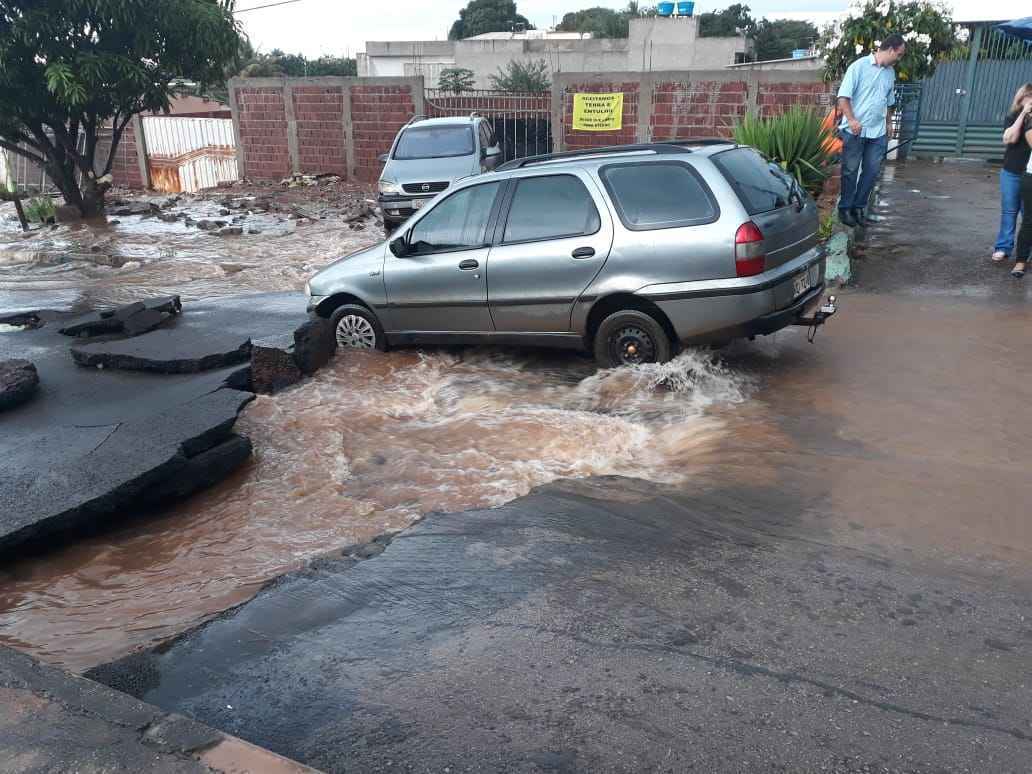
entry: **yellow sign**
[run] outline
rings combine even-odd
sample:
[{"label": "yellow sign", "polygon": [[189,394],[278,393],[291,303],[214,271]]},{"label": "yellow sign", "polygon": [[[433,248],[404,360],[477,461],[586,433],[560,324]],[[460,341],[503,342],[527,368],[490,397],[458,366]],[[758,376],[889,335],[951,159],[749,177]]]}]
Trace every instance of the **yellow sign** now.
[{"label": "yellow sign", "polygon": [[624,93],[602,93],[598,94],[574,93],[573,129],[584,131],[609,131],[621,129],[624,97]]}]

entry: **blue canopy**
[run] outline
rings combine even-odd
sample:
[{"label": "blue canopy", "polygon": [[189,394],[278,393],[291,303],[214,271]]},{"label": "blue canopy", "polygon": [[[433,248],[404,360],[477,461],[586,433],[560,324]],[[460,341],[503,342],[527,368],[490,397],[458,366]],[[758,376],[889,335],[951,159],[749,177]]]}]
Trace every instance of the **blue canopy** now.
[{"label": "blue canopy", "polygon": [[1027,17],[996,25],[996,29],[1000,30],[1006,34],[1026,40],[1032,41],[1032,17]]}]

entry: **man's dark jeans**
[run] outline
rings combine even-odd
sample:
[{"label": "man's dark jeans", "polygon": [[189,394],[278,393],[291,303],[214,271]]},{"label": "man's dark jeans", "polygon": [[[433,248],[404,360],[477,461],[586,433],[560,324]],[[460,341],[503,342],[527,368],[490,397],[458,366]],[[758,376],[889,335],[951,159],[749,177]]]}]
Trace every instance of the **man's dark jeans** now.
[{"label": "man's dark jeans", "polygon": [[872,191],[880,171],[887,147],[888,139],[886,135],[878,138],[865,138],[857,136],[848,131],[842,131],[843,143],[841,177],[841,193],[838,207],[845,210],[866,208]]}]

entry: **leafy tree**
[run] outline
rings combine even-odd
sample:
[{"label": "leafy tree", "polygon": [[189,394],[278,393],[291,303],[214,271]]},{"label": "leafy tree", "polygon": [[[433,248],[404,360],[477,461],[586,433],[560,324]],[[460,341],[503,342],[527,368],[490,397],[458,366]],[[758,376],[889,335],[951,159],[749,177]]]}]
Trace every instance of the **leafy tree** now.
[{"label": "leafy tree", "polygon": [[465,68],[447,68],[442,70],[439,78],[438,87],[443,90],[457,94],[474,89],[475,81],[475,74],[472,70]]},{"label": "leafy tree", "polygon": [[240,75],[244,77],[281,77],[348,76],[357,75],[357,61],[353,58],[325,56],[312,60],[307,59],[303,54],[286,54],[278,49],[274,49],[268,54],[254,54],[241,70]]},{"label": "leafy tree", "polygon": [[584,33],[590,33],[597,38],[627,38],[629,33],[629,17],[626,13],[603,7],[595,7],[565,14],[561,22],[556,29],[560,31]]},{"label": "leafy tree", "polygon": [[758,22],[753,36],[756,59],[760,61],[774,59],[789,58],[793,50],[801,48],[809,48],[820,36],[818,29],[809,21],[775,20],[762,19]]},{"label": "leafy tree", "polygon": [[[240,40],[232,14],[234,0],[47,0],[0,0],[0,146],[41,165],[67,202],[86,216],[102,214],[105,194],[111,184],[109,174],[125,130],[133,116],[143,112],[167,110],[178,80],[207,84],[221,81],[225,65],[236,57]],[[107,158],[96,159],[100,132],[109,126],[111,137]]]},{"label": "leafy tree", "polygon": [[941,7],[923,0],[901,3],[891,0],[866,0],[866,4],[857,8],[839,25],[830,25],[825,31],[820,44],[821,51],[826,60],[825,77],[829,80],[840,79],[852,61],[875,50],[884,38],[893,33],[903,35],[907,45],[905,56],[895,66],[897,77],[902,81],[915,81],[931,76],[939,59],[955,49],[957,42],[949,13]]},{"label": "leafy tree", "polygon": [[490,75],[490,81],[493,89],[510,92],[547,92],[550,88],[549,64],[543,59],[522,62],[510,61],[504,68],[500,67],[497,75]]},{"label": "leafy tree", "polygon": [[720,11],[701,14],[699,18],[699,35],[703,37],[732,37],[737,35],[739,30],[746,34],[752,34],[756,28],[756,21],[751,15],[749,6],[741,4],[733,4]]},{"label": "leafy tree", "polygon": [[622,10],[618,11],[604,7],[593,7],[565,14],[560,24],[555,28],[560,31],[584,33],[590,33],[596,38],[627,38],[629,34],[629,24],[631,19],[657,15],[654,7],[646,9],[633,0]]},{"label": "leafy tree", "polygon": [[459,18],[453,24],[449,33],[449,39],[454,40],[467,38],[490,32],[509,32],[516,23],[527,29],[534,29],[525,17],[517,13],[516,3],[511,0],[471,0],[459,13]]}]

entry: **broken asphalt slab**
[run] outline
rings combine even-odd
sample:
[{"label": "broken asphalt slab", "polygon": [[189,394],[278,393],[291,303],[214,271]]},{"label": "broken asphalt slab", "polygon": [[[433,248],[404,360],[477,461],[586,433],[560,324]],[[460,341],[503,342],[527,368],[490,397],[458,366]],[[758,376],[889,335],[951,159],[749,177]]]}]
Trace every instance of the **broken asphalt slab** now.
[{"label": "broken asphalt slab", "polygon": [[[132,345],[136,356],[173,372],[165,374],[78,367],[69,356],[69,339],[59,333],[60,323],[0,334],[0,360],[18,358],[31,360],[39,371],[40,385],[33,400],[3,413],[0,452],[0,555],[28,548],[39,551],[81,533],[103,529],[123,519],[147,513],[159,506],[216,482],[245,461],[251,453],[250,442],[232,432],[239,411],[254,395],[243,388],[250,381],[238,366],[219,368],[228,362],[240,364],[240,357],[225,357],[225,353],[241,351],[248,357],[251,337],[305,328],[304,296],[280,293],[234,298],[188,306],[173,328],[122,341],[97,343],[105,346]],[[200,373],[181,373],[184,362],[213,367]],[[160,334],[175,334],[171,342]]]},{"label": "broken asphalt slab", "polygon": [[306,309],[307,301],[301,293],[269,293],[226,298],[187,304],[182,313],[161,327],[142,336],[116,340],[74,345],[71,350],[75,362],[82,366],[174,374],[194,373],[244,363],[250,358],[252,340],[291,333],[309,319]]},{"label": "broken asphalt slab", "polygon": [[155,772],[159,774],[186,774],[220,772],[259,772],[271,774],[303,774],[313,770],[184,717],[168,713],[86,679],[69,674],[0,645],[0,774],[33,774],[47,772]]},{"label": "broken asphalt slab", "polygon": [[30,361],[19,359],[0,361],[0,412],[9,409],[26,402],[34,395],[39,383],[39,378],[35,367]]},{"label": "broken asphalt slab", "polygon": [[785,485],[665,494],[656,484],[623,479],[593,479],[584,483],[557,482],[500,508],[430,516],[409,530],[280,579],[248,603],[165,645],[90,671],[94,679],[326,771],[825,771],[838,772],[1025,771],[1032,749],[1032,689],[1023,678],[1032,641],[1026,594],[1003,590],[988,579],[961,579],[823,541],[798,523],[800,510],[822,507],[821,496]]}]

